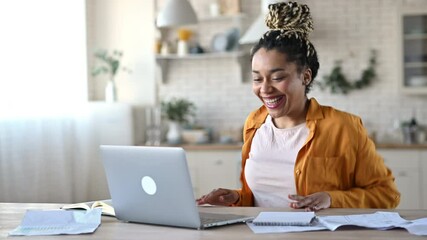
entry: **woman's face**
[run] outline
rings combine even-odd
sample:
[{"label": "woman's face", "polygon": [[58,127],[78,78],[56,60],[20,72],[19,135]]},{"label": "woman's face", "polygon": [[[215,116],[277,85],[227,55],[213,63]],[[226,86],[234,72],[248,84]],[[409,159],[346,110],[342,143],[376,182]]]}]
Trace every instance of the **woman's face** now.
[{"label": "woman's face", "polygon": [[296,64],[287,61],[287,55],[274,50],[267,50],[261,47],[254,55],[252,61],[252,71],[253,83],[252,87],[253,91],[259,98],[267,108],[270,115],[274,118],[287,117],[296,118],[300,117],[301,112],[304,108],[306,102],[305,89],[305,85],[311,81],[311,71],[308,69],[303,69],[301,73],[298,73]]}]

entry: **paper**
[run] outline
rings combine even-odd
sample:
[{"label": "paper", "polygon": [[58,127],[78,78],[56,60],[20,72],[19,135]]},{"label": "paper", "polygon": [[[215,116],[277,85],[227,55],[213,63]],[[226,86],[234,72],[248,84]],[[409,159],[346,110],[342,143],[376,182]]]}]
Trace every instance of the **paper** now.
[{"label": "paper", "polygon": [[420,236],[427,236],[427,218],[424,218],[420,219],[413,220],[409,223],[404,225],[402,225],[399,227],[405,228],[409,233]]},{"label": "paper", "polygon": [[338,227],[351,225],[355,226],[371,228],[380,229],[385,229],[397,227],[401,225],[410,222],[402,218],[401,218],[399,214],[395,212],[377,212],[373,214],[346,215],[344,216],[322,216],[318,217],[319,222],[326,227],[332,231],[336,230]]},{"label": "paper", "polygon": [[416,235],[423,236],[427,236],[427,218],[423,218],[409,221],[401,218],[399,214],[395,212],[377,212],[373,214],[350,215],[342,216],[328,216],[318,217],[319,222],[326,227],[332,231],[336,230],[339,226],[350,225],[371,228],[381,230],[386,230],[394,228],[402,228],[406,229],[410,233]]},{"label": "paper", "polygon": [[101,223],[101,209],[91,209],[93,210],[83,211],[48,210],[28,210],[25,214],[20,226],[19,226],[8,234],[12,236],[29,235],[27,236],[44,235],[73,234],[90,233],[94,232]]},{"label": "paper", "polygon": [[310,226],[258,226],[254,224],[250,221],[251,222],[247,222],[247,226],[255,233],[257,234],[270,233],[280,233],[301,232],[315,231],[324,230],[328,230],[326,227],[318,223],[315,219]]},{"label": "paper", "polygon": [[386,230],[394,228],[403,228],[412,234],[422,236],[427,236],[427,218],[423,218],[409,221],[401,218],[399,214],[395,212],[379,212],[381,211],[371,214],[348,215],[340,216],[317,216],[310,226],[257,226],[251,222],[247,223],[248,227],[255,233],[276,233],[299,232],[327,230],[335,231],[338,228],[342,226],[357,226],[380,230]]},{"label": "paper", "polygon": [[315,216],[314,212],[262,212],[251,222],[255,225],[264,226],[310,226],[311,222]]}]

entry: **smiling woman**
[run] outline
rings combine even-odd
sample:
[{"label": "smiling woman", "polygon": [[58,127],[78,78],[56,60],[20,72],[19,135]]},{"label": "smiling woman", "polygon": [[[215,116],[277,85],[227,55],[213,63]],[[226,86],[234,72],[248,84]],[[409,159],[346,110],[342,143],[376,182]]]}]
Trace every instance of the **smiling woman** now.
[{"label": "smiling woman", "polygon": [[0,117],[23,116],[57,115],[71,110],[76,104],[86,101],[87,97],[86,81],[87,77],[85,10],[85,1],[81,0],[77,1],[69,0],[65,1],[45,0],[18,0],[14,1],[0,1],[0,29],[2,29],[2,38],[0,46],[2,73],[0,80]]},{"label": "smiling woman", "polygon": [[269,4],[266,24],[269,29],[251,49],[253,82],[252,88],[255,95],[261,100],[262,106],[250,113],[246,119],[243,131],[244,137],[242,152],[241,189],[216,189],[198,199],[199,204],[213,204],[235,206],[281,207],[302,208],[308,211],[316,211],[327,208],[395,208],[400,200],[400,194],[397,189],[391,171],[384,165],[384,161],[375,149],[375,145],[369,137],[359,117],[327,106],[320,105],[315,99],[307,97],[320,65],[314,45],[310,42],[309,35],[314,28],[309,6],[292,1]]}]

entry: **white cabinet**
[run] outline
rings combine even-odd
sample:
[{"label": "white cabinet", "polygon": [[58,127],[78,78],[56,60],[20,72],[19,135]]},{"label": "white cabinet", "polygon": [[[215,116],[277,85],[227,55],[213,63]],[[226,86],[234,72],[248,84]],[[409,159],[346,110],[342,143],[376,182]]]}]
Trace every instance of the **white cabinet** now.
[{"label": "white cabinet", "polygon": [[403,89],[405,93],[419,94],[423,94],[427,93],[427,13],[416,13],[407,13],[403,15],[402,23],[403,27],[402,31],[403,33],[403,42],[402,46],[403,50]]},{"label": "white cabinet", "polygon": [[421,187],[422,193],[421,197],[422,201],[421,207],[424,209],[427,209],[427,150],[423,150],[420,154],[420,169],[422,174],[421,175]]},{"label": "white cabinet", "polygon": [[188,151],[187,149],[187,160],[193,185],[194,194],[196,198],[201,196],[217,188],[224,188],[235,189],[240,188],[240,168],[241,170],[240,162],[241,154],[239,150],[198,150]]},{"label": "white cabinet", "polygon": [[385,163],[392,171],[395,177],[395,181],[398,188],[401,194],[401,200],[398,209],[418,209],[422,207],[423,203],[422,204],[423,198],[422,197],[423,191],[421,181],[420,181],[422,173],[420,167],[420,151],[416,150],[396,150],[382,149],[378,151],[383,158]]},{"label": "white cabinet", "polygon": [[[187,160],[192,180],[195,198],[199,197],[217,188],[222,188],[237,189],[241,187],[240,179],[241,163],[241,150],[186,150],[187,154]],[[387,149],[383,148],[378,150],[379,154],[384,158],[385,165],[392,170],[397,187],[401,194],[401,201],[397,209],[427,209],[427,171],[427,150],[419,149]]]}]

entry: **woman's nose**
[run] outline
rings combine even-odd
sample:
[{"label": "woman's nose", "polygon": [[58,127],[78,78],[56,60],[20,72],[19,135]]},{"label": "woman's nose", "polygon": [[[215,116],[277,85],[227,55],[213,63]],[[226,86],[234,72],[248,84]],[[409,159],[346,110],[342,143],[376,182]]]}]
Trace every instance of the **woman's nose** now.
[{"label": "woman's nose", "polygon": [[267,92],[271,91],[271,86],[270,81],[267,80],[263,81],[263,82],[261,86],[261,92]]}]

